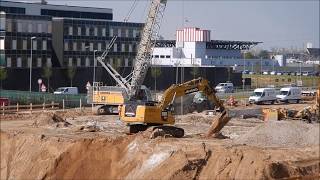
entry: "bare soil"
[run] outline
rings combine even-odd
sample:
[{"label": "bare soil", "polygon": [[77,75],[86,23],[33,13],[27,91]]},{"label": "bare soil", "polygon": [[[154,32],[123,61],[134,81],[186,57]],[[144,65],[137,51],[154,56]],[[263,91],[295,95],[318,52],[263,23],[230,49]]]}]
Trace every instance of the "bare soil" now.
[{"label": "bare soil", "polygon": [[[253,118],[245,119],[233,118],[222,131],[222,135],[217,138],[203,138],[202,135],[207,131],[214,116],[209,116],[204,113],[197,113],[177,116],[176,125],[185,129],[186,135],[182,139],[161,137],[154,139],[148,138],[147,132],[135,134],[127,134],[127,126],[119,120],[117,116],[96,116],[87,111],[83,112],[69,111],[61,113],[57,113],[64,121],[53,120],[53,113],[44,113],[1,116],[0,140],[1,146],[1,174],[0,179],[280,179],[301,178],[318,179],[320,170],[319,124],[309,124],[298,121],[274,121],[264,122],[259,119]],[[289,105],[294,107],[299,105]]]}]

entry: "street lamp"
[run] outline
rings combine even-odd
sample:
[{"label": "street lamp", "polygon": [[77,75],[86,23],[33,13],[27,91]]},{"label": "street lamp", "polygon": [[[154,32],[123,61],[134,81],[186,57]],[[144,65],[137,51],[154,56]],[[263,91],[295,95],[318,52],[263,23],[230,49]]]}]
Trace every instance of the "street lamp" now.
[{"label": "street lamp", "polygon": [[30,60],[30,70],[29,74],[30,72],[29,77],[30,75],[29,80],[29,90],[31,93],[32,79],[32,59],[33,61],[32,57],[33,45],[33,39],[35,39],[37,38],[33,36],[33,37],[30,38],[31,47],[30,54],[31,55]]},{"label": "street lamp", "polygon": [[96,78],[95,79],[96,75],[96,71],[95,73],[96,67],[96,60],[95,53],[99,50],[94,50],[94,60],[93,73],[93,84],[95,82]]}]

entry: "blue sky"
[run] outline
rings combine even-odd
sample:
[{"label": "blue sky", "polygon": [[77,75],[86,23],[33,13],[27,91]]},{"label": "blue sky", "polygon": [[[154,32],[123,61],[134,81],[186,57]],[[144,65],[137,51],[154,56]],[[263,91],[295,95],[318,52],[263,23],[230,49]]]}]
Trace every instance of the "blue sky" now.
[{"label": "blue sky", "polygon": [[[160,34],[167,39],[175,39],[175,30],[184,26],[192,27],[194,26],[211,30],[211,39],[228,40],[260,41],[264,42],[260,47],[268,49],[272,47],[301,48],[308,42],[312,42],[314,47],[319,47],[319,0],[246,0],[186,0],[168,0],[166,11]],[[114,20],[122,22],[133,3],[133,0],[46,0],[52,4],[63,4],[84,6],[113,8]],[[146,17],[150,0],[137,0],[137,5],[129,20],[135,22],[144,22]]]}]

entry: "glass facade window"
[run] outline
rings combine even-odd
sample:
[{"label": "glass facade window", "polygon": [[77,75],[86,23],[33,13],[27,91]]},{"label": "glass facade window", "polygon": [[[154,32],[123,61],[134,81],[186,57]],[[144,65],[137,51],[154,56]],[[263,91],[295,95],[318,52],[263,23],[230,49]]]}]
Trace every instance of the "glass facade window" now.
[{"label": "glass facade window", "polygon": [[23,50],[27,50],[27,40],[23,40],[22,47]]},{"label": "glass facade window", "polygon": [[96,27],[94,27],[94,36],[98,36],[98,28]]},{"label": "glass facade window", "polygon": [[17,67],[20,67],[18,68],[22,67],[22,62],[21,57],[18,57],[17,60]]},{"label": "glass facade window", "polygon": [[43,24],[39,23],[37,25],[37,31],[38,33],[42,33],[43,32],[42,29],[42,25]]},{"label": "glass facade window", "polygon": [[17,30],[18,32],[22,32],[22,24],[23,23],[19,22],[17,24]]},{"label": "glass facade window", "polygon": [[132,52],[132,44],[129,44],[129,52]]},{"label": "glass facade window", "polygon": [[73,51],[77,51],[77,42],[73,42]]},{"label": "glass facade window", "polygon": [[90,46],[90,51],[93,51],[93,43],[91,41]]},{"label": "glass facade window", "polygon": [[113,59],[111,57],[109,60],[110,65],[114,66],[113,65]]},{"label": "glass facade window", "polygon": [[85,43],[83,41],[81,44],[81,50],[84,51],[85,51]]},{"label": "glass facade window", "polygon": [[39,58],[37,58],[37,67],[41,67],[42,65],[42,60],[39,56]]},{"label": "glass facade window", "polygon": [[77,60],[77,66],[80,67],[81,65],[81,58],[78,57]]},{"label": "glass facade window", "polygon": [[7,60],[6,65],[7,63],[7,67],[11,67],[12,65],[12,61],[10,57],[8,57]]},{"label": "glass facade window", "polygon": [[132,30],[133,36],[134,37],[136,37],[136,30],[134,29]]},{"label": "glass facade window", "polygon": [[117,52],[117,44],[116,43],[112,46],[114,46],[114,52]]},{"label": "glass facade window", "polygon": [[47,50],[47,42],[48,41],[44,40],[42,42],[42,50]]},{"label": "glass facade window", "polygon": [[71,67],[73,65],[72,58],[69,58],[68,61],[68,66]]},{"label": "glass facade window", "polygon": [[121,34],[121,30],[122,29],[118,28],[118,37],[122,37]]},{"label": "glass facade window", "polygon": [[128,58],[125,58],[125,67],[128,67]]},{"label": "glass facade window", "polygon": [[81,27],[78,27],[78,36],[81,36]]},{"label": "glass facade window", "polygon": [[69,26],[68,31],[68,35],[73,35],[73,27],[71,26]]},{"label": "glass facade window", "polygon": [[64,43],[64,50],[67,51],[69,50],[68,43],[66,40]]},{"label": "glass facade window", "polygon": [[33,28],[32,27],[32,23],[31,23],[29,24],[28,25],[28,32],[31,33]]},{"label": "glass facade window", "polygon": [[85,66],[88,67],[90,66],[90,61],[88,57],[86,57]]},{"label": "glass facade window", "polygon": [[4,50],[5,48],[5,43],[4,39],[0,39],[0,50]]},{"label": "glass facade window", "polygon": [[12,49],[15,50],[17,49],[17,40],[12,40]]},{"label": "glass facade window", "polygon": [[35,40],[33,40],[32,44],[32,48],[33,50],[37,50],[37,41]]},{"label": "glass facade window", "polygon": [[105,37],[106,35],[106,28],[102,28],[102,36]]},{"label": "glass facade window", "polygon": [[0,17],[0,30],[5,30],[6,28],[6,21],[5,17]]},{"label": "glass facade window", "polygon": [[129,37],[129,29],[126,29],[125,32],[125,37]]},{"label": "glass facade window", "polygon": [[12,32],[12,24],[11,20],[8,20],[6,23],[7,27],[6,25],[6,31],[8,32]]},{"label": "glass facade window", "polygon": [[30,64],[31,60],[31,57],[28,57],[27,60],[28,61],[27,65],[30,69],[31,62]]},{"label": "glass facade window", "polygon": [[46,65],[48,67],[52,67],[52,63],[51,58],[47,58]]},{"label": "glass facade window", "polygon": [[113,37],[113,30],[114,29],[110,28],[110,32],[108,33],[110,33],[110,37]]},{"label": "glass facade window", "polygon": [[100,51],[102,50],[102,44],[100,43],[98,43],[98,47],[97,50]]},{"label": "glass facade window", "polygon": [[51,22],[49,22],[48,27],[48,33],[52,33],[52,26]]},{"label": "glass facade window", "polygon": [[125,52],[125,44],[121,44],[121,51],[124,52]]},{"label": "glass facade window", "polygon": [[86,27],[86,34],[84,35],[89,36],[89,27]]}]

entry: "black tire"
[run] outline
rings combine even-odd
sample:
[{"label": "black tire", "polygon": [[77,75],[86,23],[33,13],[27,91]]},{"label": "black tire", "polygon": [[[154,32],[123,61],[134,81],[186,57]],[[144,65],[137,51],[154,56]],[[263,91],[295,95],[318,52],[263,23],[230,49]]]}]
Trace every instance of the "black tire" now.
[{"label": "black tire", "polygon": [[273,101],[271,101],[272,106],[275,102],[274,99]]},{"label": "black tire", "polygon": [[296,102],[297,103],[299,104],[300,103],[300,99],[297,99]]}]

